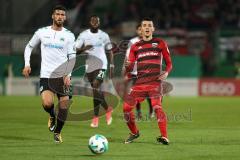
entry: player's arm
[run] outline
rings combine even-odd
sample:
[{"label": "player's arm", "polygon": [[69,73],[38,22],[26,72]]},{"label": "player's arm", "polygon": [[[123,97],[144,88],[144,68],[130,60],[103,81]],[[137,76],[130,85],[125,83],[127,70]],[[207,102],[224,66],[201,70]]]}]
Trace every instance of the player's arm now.
[{"label": "player's arm", "polygon": [[27,78],[28,78],[30,73],[31,73],[30,60],[31,55],[33,48],[37,46],[40,42],[40,37],[39,39],[38,30],[33,36],[26,46],[25,48],[24,55],[25,66],[23,70],[22,69],[22,74]]},{"label": "player's arm", "polygon": [[172,62],[169,50],[167,45],[166,42],[162,41],[162,46],[163,44],[162,48],[162,52],[163,58],[166,64],[166,67],[164,72],[162,72],[164,73],[160,75],[159,79],[162,80],[163,80],[167,78],[169,73],[171,72],[172,68]]},{"label": "player's arm", "polygon": [[122,75],[124,75],[125,70],[125,66],[127,62],[130,52],[131,44],[132,46],[131,40],[128,45],[128,49],[127,47],[125,58],[123,64],[122,71]]},{"label": "player's arm", "polygon": [[83,53],[87,50],[90,50],[94,47],[91,45],[85,45],[84,42],[84,35],[81,33],[78,37],[75,43],[75,47],[76,53],[77,55]]},{"label": "player's arm", "polygon": [[66,87],[70,86],[71,80],[71,76],[73,69],[75,65],[76,56],[76,52],[74,48],[74,46],[75,36],[72,34],[69,39],[69,41],[67,45],[68,53],[67,52],[68,56],[67,54],[68,58],[68,61],[66,69],[66,72],[64,76],[64,82],[65,86],[68,86]]},{"label": "player's arm", "polygon": [[114,64],[113,52],[111,49],[108,54],[110,66],[109,76],[110,80],[113,76],[114,68],[115,67]]},{"label": "player's arm", "polygon": [[114,58],[113,54],[112,45],[109,37],[106,33],[105,42],[104,41],[105,46],[105,50],[107,54],[108,60],[110,65],[108,66],[110,67],[109,72],[109,78],[111,79],[113,77],[114,67],[115,67],[114,64]]},{"label": "player's arm", "polygon": [[130,79],[131,77],[131,71],[132,71],[136,60],[135,51],[135,45],[132,45],[130,49],[129,54],[126,61],[124,65],[125,65],[123,73],[125,78],[126,79]]},{"label": "player's arm", "polygon": [[94,47],[91,45],[85,45],[87,46],[83,45],[82,46],[81,48],[76,48],[76,53],[77,55],[83,53],[87,50],[90,50]]}]

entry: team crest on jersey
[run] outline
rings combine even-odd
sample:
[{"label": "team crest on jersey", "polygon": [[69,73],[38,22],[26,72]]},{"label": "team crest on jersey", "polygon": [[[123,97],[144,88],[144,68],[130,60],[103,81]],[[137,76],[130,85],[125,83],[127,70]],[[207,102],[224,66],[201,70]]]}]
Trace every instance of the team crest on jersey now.
[{"label": "team crest on jersey", "polygon": [[152,43],[152,47],[155,48],[158,46],[158,43]]},{"label": "team crest on jersey", "polygon": [[65,40],[62,36],[62,38],[60,38],[60,41],[64,41]]}]

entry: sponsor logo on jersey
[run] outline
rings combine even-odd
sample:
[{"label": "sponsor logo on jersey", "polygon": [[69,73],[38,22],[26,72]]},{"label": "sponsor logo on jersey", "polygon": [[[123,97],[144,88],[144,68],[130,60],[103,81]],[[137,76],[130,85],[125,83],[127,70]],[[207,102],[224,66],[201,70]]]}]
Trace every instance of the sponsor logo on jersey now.
[{"label": "sponsor logo on jersey", "polygon": [[152,43],[152,47],[155,48],[158,46],[158,43]]},{"label": "sponsor logo on jersey", "polygon": [[51,48],[59,49],[63,49],[63,46],[59,44],[58,44],[46,43],[48,44],[44,44],[43,43],[44,47]]},{"label": "sponsor logo on jersey", "polygon": [[51,37],[49,36],[45,36],[43,37],[49,39]]},{"label": "sponsor logo on jersey", "polygon": [[102,43],[100,42],[98,42],[92,45],[95,47],[102,47]]},{"label": "sponsor logo on jersey", "polygon": [[147,56],[157,56],[158,54],[158,52],[146,52],[141,54],[137,57],[139,58]]},{"label": "sponsor logo on jersey", "polygon": [[63,38],[60,38],[60,41],[65,41],[65,38],[61,37]]}]

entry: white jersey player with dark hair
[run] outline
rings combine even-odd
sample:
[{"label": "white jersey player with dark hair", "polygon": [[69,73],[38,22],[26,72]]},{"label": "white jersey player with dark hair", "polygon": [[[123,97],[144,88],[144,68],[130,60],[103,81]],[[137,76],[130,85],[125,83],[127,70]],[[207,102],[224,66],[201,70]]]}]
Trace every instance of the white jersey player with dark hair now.
[{"label": "white jersey player with dark hair", "polygon": [[88,57],[86,61],[86,74],[89,81],[93,90],[94,115],[92,120],[91,127],[98,127],[99,121],[99,110],[101,105],[106,111],[106,117],[107,125],[110,125],[112,121],[112,117],[111,115],[112,111],[112,107],[109,107],[104,97],[104,95],[102,91],[101,90],[101,85],[105,76],[108,64],[107,56],[109,57],[110,65],[110,78],[112,77],[113,67],[114,67],[113,62],[113,54],[111,50],[111,48],[107,48],[107,46],[111,46],[110,38],[109,38],[108,34],[103,31],[99,29],[100,24],[100,20],[98,16],[94,15],[92,16],[91,16],[89,21],[90,29],[88,29],[82,32],[79,36],[76,41],[75,48],[76,46],[77,53],[81,53],[84,52],[88,54]]},{"label": "white jersey player with dark hair", "polygon": [[[49,113],[50,117],[49,116],[48,126],[49,130],[54,133],[54,140],[59,143],[62,142],[61,131],[65,122],[67,115],[69,96],[68,90],[70,86],[70,75],[74,64],[67,64],[69,60],[75,57],[75,52],[73,47],[75,39],[74,35],[68,30],[63,27],[63,24],[66,18],[65,11],[67,10],[62,6],[58,5],[53,9],[52,16],[53,22],[51,26],[44,27],[37,30],[27,45],[24,54],[25,66],[23,70],[23,74],[27,79],[31,73],[30,60],[31,53],[34,47],[41,43],[41,60],[40,83],[40,91],[42,99],[42,105],[45,111]],[[54,109],[54,95],[57,94],[59,102],[59,111],[57,117],[57,121]],[[69,71],[69,66],[72,66],[72,68]],[[57,124],[55,126],[56,120]]]}]

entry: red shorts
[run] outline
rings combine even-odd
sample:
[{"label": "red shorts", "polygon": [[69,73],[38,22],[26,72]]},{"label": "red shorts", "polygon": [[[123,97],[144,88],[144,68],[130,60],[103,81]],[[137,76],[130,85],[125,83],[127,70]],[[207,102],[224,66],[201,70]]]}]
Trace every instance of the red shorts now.
[{"label": "red shorts", "polygon": [[132,86],[128,94],[127,93],[124,99],[125,102],[132,106],[136,104],[137,102],[141,102],[145,100],[146,97],[148,97],[152,99],[159,99],[159,97],[162,97],[161,90],[161,85],[134,85],[136,86]]}]

